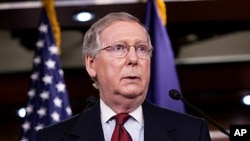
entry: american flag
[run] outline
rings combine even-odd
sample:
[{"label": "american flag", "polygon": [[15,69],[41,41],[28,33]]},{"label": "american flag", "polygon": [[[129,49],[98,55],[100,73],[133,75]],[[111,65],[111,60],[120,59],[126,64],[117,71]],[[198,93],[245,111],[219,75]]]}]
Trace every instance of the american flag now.
[{"label": "american flag", "polygon": [[36,141],[36,134],[38,130],[50,124],[58,122],[71,116],[71,109],[69,103],[68,96],[63,76],[63,71],[61,68],[60,59],[58,53],[58,48],[55,44],[55,41],[50,23],[46,13],[44,9],[42,12],[40,24],[38,29],[39,31],[39,38],[36,44],[36,48],[35,55],[33,61],[33,68],[31,76],[31,84],[30,89],[28,92],[28,100],[26,108],[26,116],[22,125],[22,131],[20,139],[22,141]]}]

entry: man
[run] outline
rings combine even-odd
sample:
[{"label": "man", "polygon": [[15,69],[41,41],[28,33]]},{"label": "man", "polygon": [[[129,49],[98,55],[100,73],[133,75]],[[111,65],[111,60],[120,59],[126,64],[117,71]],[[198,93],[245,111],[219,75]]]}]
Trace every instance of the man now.
[{"label": "man", "polygon": [[[75,140],[82,141],[107,141],[114,140],[116,132],[116,119],[115,115],[126,115],[126,120],[124,124],[120,126],[130,140],[137,141],[210,141],[207,123],[204,120],[158,107],[145,100],[150,79],[150,68],[152,47],[150,39],[148,34],[144,27],[140,24],[138,19],[126,13],[112,13],[99,20],[86,32],[83,43],[83,54],[85,66],[88,73],[95,84],[99,91],[100,98],[93,107],[81,114],[62,122],[43,129],[38,132],[37,141],[49,141],[66,140],[71,141]],[[116,139],[117,141],[122,139]]]}]

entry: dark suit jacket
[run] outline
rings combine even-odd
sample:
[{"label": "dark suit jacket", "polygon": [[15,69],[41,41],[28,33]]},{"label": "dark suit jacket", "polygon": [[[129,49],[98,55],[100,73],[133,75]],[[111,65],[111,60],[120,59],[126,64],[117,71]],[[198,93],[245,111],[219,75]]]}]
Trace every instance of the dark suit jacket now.
[{"label": "dark suit jacket", "polygon": [[[207,123],[203,120],[199,118],[175,112],[165,109],[156,106],[146,101],[142,105],[143,110],[144,122],[144,140],[147,141],[211,141],[209,134]],[[69,119],[51,126],[49,126],[37,132],[37,141],[59,141],[61,138],[74,122],[76,121],[71,131],[67,137],[66,141],[104,141],[104,137],[102,129],[101,121],[100,116],[100,102],[98,101],[92,108],[88,110],[83,114],[81,114],[77,121],[76,118],[79,116],[75,116]]]}]

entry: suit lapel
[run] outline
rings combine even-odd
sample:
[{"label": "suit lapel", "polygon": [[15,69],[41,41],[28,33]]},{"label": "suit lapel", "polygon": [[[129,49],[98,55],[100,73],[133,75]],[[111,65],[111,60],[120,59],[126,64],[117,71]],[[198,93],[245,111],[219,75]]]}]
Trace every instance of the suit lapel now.
[{"label": "suit lapel", "polygon": [[[144,141],[160,141],[164,140],[169,141],[174,141],[172,137],[171,139],[171,135],[174,134],[175,130],[176,129],[172,128],[171,123],[169,123],[167,117],[166,119],[162,119],[164,118],[163,114],[161,115],[159,114],[161,114],[157,108],[151,104],[149,102],[145,101],[142,106],[143,107],[144,125]],[[165,126],[165,125],[169,125],[170,126]]]},{"label": "suit lapel", "polygon": [[[170,141],[174,141],[172,137],[170,136],[174,136],[175,132],[175,129],[169,121],[169,120],[166,116],[151,104],[149,102],[145,101],[142,106],[143,107],[144,125],[144,141],[159,141],[163,140]],[[100,101],[98,101],[93,107],[80,116],[78,121],[76,123],[69,137],[71,141],[75,140],[76,141],[86,141],[86,139],[90,141],[104,141],[104,137],[101,123],[100,114]]]},{"label": "suit lapel", "polygon": [[104,141],[104,137],[102,129],[101,121],[100,116],[100,102],[98,101],[92,108],[85,112],[86,113],[82,115],[77,122],[75,127],[70,135],[79,141],[86,141],[86,139],[90,141]]}]

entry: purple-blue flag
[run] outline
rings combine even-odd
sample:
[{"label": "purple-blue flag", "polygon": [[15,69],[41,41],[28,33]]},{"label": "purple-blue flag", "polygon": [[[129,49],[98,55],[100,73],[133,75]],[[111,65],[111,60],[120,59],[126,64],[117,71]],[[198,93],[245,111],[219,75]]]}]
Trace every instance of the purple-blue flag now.
[{"label": "purple-blue flag", "polygon": [[168,94],[171,89],[175,89],[180,91],[179,81],[178,78],[175,65],[174,56],[171,45],[170,40],[168,36],[166,28],[163,25],[157,10],[156,3],[155,5],[155,0],[148,0],[147,4],[147,8],[145,20],[145,25],[150,35],[153,47],[154,47],[151,65],[152,63],[151,70],[151,79],[149,88],[148,99],[157,105],[176,111],[180,112],[184,112],[184,106],[182,102],[183,101],[179,101],[173,100],[171,99]]},{"label": "purple-blue flag", "polygon": [[22,125],[22,130],[20,140],[23,141],[35,141],[37,131],[42,128],[50,124],[58,122],[71,116],[71,109],[69,103],[67,92],[64,80],[63,71],[61,68],[60,59],[58,53],[58,48],[55,44],[55,40],[53,34],[52,29],[45,10],[42,11],[40,24],[38,29],[40,34],[36,47],[35,55],[33,61],[33,68],[31,76],[31,84],[30,89],[28,92],[28,100],[26,108],[26,116]]}]

